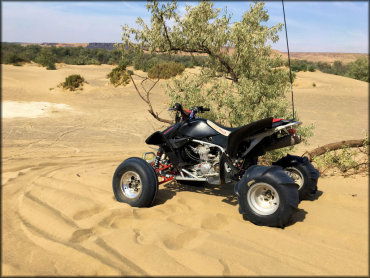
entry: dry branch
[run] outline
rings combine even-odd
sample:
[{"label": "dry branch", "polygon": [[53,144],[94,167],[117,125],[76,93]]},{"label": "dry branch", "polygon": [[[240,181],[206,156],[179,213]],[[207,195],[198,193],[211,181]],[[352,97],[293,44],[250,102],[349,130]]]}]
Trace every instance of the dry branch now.
[{"label": "dry branch", "polygon": [[357,140],[346,140],[338,142],[327,144],[323,146],[318,147],[311,151],[306,151],[302,156],[303,158],[303,156],[307,157],[311,162],[313,158],[324,154],[328,151],[332,151],[336,150],[341,149],[346,146],[351,148],[364,146],[365,140],[366,139],[359,139]]},{"label": "dry branch", "polygon": [[150,95],[151,91],[159,81],[159,79],[155,81],[154,81],[150,79],[153,83],[153,84],[148,90],[146,89],[145,88],[143,83],[150,78],[140,76],[135,74],[137,76],[143,79],[140,84],[143,89],[145,93],[146,94],[142,94],[139,89],[131,75],[130,76],[132,82],[137,92],[140,97],[149,107],[149,108],[148,112],[157,120],[164,123],[172,124],[175,122],[165,119],[161,118],[158,113],[154,111],[153,107],[150,100]]}]

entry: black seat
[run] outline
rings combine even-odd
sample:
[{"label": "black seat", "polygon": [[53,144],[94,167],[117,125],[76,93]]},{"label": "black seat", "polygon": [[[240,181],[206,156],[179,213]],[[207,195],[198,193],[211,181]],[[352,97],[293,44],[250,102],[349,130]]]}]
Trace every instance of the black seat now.
[{"label": "black seat", "polygon": [[229,134],[227,142],[227,146],[226,150],[230,157],[235,157],[239,148],[240,143],[246,138],[250,136],[259,132],[262,132],[263,130],[272,128],[272,122],[273,118],[272,117],[260,120],[248,124],[239,128],[237,128]]}]

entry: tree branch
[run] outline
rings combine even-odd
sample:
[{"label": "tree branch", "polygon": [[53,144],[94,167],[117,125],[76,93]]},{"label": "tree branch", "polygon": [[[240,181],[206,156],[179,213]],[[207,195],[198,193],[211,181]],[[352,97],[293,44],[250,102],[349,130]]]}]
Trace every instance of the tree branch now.
[{"label": "tree branch", "polygon": [[156,112],[154,110],[150,100],[150,93],[151,91],[159,81],[159,79],[156,81],[154,83],[150,88],[149,90],[146,90],[144,86],[143,87],[143,82],[149,79],[150,78],[138,76],[144,79],[141,81],[141,85],[143,89],[146,93],[146,98],[141,94],[133,78],[132,79],[132,75],[130,75],[131,81],[132,81],[137,92],[140,97],[149,107],[149,108],[148,112],[157,120],[164,123],[173,124],[174,122],[170,120],[169,120],[159,117],[159,114]]},{"label": "tree branch", "polygon": [[318,147],[311,151],[306,151],[301,157],[305,156],[310,160],[308,161],[312,161],[313,158],[324,154],[328,151],[332,151],[336,150],[341,149],[346,146],[353,148],[356,147],[361,147],[365,144],[365,139],[361,139],[357,140],[350,140],[342,141],[334,143],[327,144],[323,146]]},{"label": "tree branch", "polygon": [[162,12],[160,15],[164,29],[166,38],[169,44],[170,49],[172,49],[172,44],[168,34],[167,27],[164,20]]},{"label": "tree branch", "polygon": [[148,104],[148,102],[141,94],[138,88],[137,87],[137,86],[133,78],[132,79],[132,75],[130,75],[131,81],[132,81],[137,92],[141,99]]},{"label": "tree branch", "polygon": [[226,68],[228,74],[229,73],[231,76],[232,80],[236,83],[238,83],[238,78],[233,69],[221,56],[211,51],[207,46],[203,45],[202,47],[205,49],[206,53],[210,55],[210,56],[215,58],[218,59],[221,64]]}]

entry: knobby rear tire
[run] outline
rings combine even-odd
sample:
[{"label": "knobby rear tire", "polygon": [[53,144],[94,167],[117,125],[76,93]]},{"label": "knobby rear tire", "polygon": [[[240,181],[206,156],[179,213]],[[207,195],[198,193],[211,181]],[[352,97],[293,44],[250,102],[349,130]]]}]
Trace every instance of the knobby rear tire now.
[{"label": "knobby rear tire", "polygon": [[317,191],[317,185],[318,179],[320,175],[318,170],[314,167],[306,157],[302,157],[290,155],[288,155],[272,164],[283,167],[285,171],[286,171],[291,173],[287,173],[292,176],[292,178],[296,177],[296,182],[298,178],[298,185],[300,186],[298,191],[300,200],[307,200],[311,199]]},{"label": "knobby rear tire", "polygon": [[[239,211],[244,217],[246,219],[257,225],[276,227],[285,227],[289,222],[293,214],[297,211],[299,202],[298,191],[298,186],[294,183],[293,179],[288,176],[281,167],[275,166],[263,166],[255,165],[248,168],[241,180],[235,185],[235,193],[237,194],[239,203]],[[273,205],[267,205],[267,209],[264,208],[264,202],[270,195],[271,203]],[[259,201],[261,205],[258,204]]]}]

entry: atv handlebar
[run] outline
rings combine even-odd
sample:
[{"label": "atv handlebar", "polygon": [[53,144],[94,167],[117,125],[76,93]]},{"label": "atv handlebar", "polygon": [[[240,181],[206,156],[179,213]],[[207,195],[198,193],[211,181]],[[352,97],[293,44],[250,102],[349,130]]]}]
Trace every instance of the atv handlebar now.
[{"label": "atv handlebar", "polygon": [[210,111],[210,108],[205,108],[202,106],[197,106],[199,107],[191,108],[192,111],[197,112],[203,113],[207,111]]},{"label": "atv handlebar", "polygon": [[[190,108],[190,110],[184,110],[181,104],[179,103],[175,103],[175,105],[171,108],[167,110],[172,111],[176,111],[181,113],[182,119],[183,120],[189,119],[193,119],[194,118],[196,113],[203,113],[211,110],[209,109],[211,108],[204,108],[203,106],[199,106]],[[176,122],[178,121],[176,117]]]},{"label": "atv handlebar", "polygon": [[191,111],[189,112],[199,113],[197,112],[203,113],[211,110],[209,109],[211,108],[204,108],[203,106],[199,106],[190,108],[190,110],[184,110],[181,104],[177,103],[175,103],[175,105],[171,108],[167,110],[172,111],[176,111],[186,114],[188,114],[184,112]]}]

